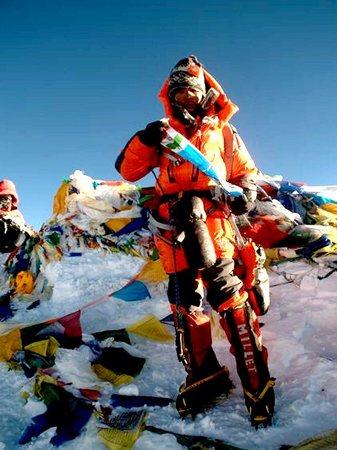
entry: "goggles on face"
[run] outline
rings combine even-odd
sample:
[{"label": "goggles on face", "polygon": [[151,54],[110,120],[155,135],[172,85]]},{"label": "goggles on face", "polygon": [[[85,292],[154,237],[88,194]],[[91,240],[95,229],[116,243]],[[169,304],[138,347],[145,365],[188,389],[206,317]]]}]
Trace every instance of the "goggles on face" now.
[{"label": "goggles on face", "polygon": [[172,95],[170,96],[175,99],[176,99],[176,97],[188,98],[193,97],[199,97],[201,100],[204,96],[204,94],[201,90],[191,87],[182,87],[174,90]]}]

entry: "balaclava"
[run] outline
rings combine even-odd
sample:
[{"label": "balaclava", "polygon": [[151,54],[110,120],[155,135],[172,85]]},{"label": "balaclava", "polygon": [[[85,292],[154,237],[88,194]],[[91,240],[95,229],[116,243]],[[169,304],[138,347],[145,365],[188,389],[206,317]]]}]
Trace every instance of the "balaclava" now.
[{"label": "balaclava", "polygon": [[174,102],[174,95],[177,90],[183,88],[192,88],[203,93],[204,97],[206,93],[206,89],[204,75],[202,65],[194,55],[191,55],[179,61],[173,68],[170,73],[168,80],[168,94],[176,117],[187,127],[193,127],[196,122],[196,118],[180,105]]}]

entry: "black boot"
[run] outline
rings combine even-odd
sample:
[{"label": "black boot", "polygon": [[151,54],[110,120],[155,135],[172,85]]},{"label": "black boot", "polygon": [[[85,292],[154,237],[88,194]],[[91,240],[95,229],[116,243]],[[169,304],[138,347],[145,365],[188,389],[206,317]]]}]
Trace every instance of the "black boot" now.
[{"label": "black boot", "polygon": [[185,417],[190,414],[194,418],[197,414],[205,411],[224,399],[228,397],[230,390],[235,387],[229,377],[229,372],[226,366],[221,367],[217,360],[212,348],[202,366],[191,370],[188,374],[184,383],[180,386],[179,393],[176,400],[176,407],[181,417]]},{"label": "black boot", "polygon": [[245,401],[251,419],[251,423],[257,430],[260,424],[264,427],[270,426],[272,423],[272,419],[274,411],[275,397],[274,391],[275,379],[271,378],[266,384],[264,388],[258,393],[253,394],[244,389],[244,393]]}]

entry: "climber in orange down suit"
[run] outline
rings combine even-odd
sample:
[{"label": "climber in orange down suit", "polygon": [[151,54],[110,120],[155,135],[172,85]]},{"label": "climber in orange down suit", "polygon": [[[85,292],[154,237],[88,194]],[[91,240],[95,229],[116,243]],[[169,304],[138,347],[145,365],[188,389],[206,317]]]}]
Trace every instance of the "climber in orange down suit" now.
[{"label": "climber in orange down suit", "polygon": [[[195,56],[191,55],[179,61],[173,68],[162,86],[159,96],[165,111],[166,118],[150,123],[130,139],[116,161],[116,168],[124,179],[133,183],[153,171],[156,177],[156,191],[158,198],[158,206],[153,214],[156,226],[155,241],[164,268],[169,276],[168,297],[175,320],[177,351],[179,360],[183,363],[187,373],[186,382],[181,386],[176,403],[180,415],[194,414],[209,407],[220,394],[227,393],[232,386],[226,367],[220,365],[212,347],[210,320],[203,311],[202,303],[205,287],[207,292],[207,301],[221,316],[220,322],[229,340],[243,388],[245,401],[253,426],[270,424],[274,408],[273,380],[270,376],[267,363],[267,350],[262,344],[261,334],[256,316],[249,300],[249,294],[254,284],[251,276],[249,283],[235,274],[235,262],[240,256],[235,237],[229,218],[231,213],[242,215],[253,206],[256,195],[255,177],[257,169],[242,140],[229,121],[238,108],[227,97],[221,86],[202,65]],[[243,188],[243,196],[233,198],[219,193],[215,182],[190,163],[161,145],[168,124],[182,134],[203,153],[218,170],[225,174],[228,181]]]}]

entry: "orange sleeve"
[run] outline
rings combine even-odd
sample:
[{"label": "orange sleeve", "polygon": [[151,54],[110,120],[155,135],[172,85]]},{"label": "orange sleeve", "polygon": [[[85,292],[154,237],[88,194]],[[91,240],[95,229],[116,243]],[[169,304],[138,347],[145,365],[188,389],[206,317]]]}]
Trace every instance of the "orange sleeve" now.
[{"label": "orange sleeve", "polygon": [[115,165],[116,169],[124,179],[130,182],[135,182],[147,175],[151,170],[159,165],[159,155],[156,147],[149,147],[142,143],[137,132],[130,140],[117,158]]}]

